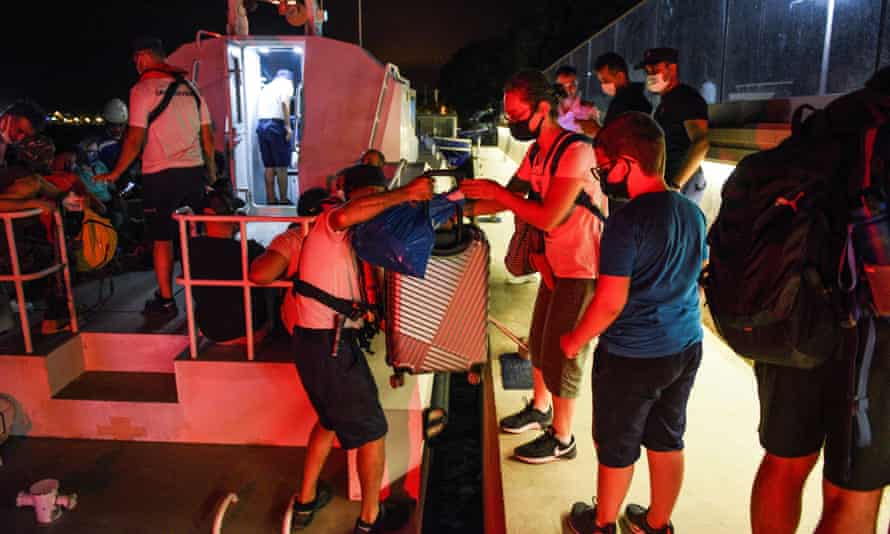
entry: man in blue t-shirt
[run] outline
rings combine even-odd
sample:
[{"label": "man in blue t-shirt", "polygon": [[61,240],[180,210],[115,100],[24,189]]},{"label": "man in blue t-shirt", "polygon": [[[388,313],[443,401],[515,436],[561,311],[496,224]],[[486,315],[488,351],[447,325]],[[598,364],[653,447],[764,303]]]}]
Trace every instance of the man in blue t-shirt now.
[{"label": "man in blue t-shirt", "polygon": [[576,328],[561,338],[562,350],[571,359],[592,338],[600,337],[593,364],[594,434],[598,455],[597,504],[576,503],[568,520],[576,533],[615,533],[620,506],[628,491],[641,445],[647,448],[652,500],[649,508],[630,503],[621,519],[627,530],[649,534],[674,534],[670,516],[682,485],[686,405],[701,359],[702,331],[697,280],[707,256],[705,218],[699,207],[680,193],[668,189],[663,176],[665,143],[663,131],[649,115],[628,111],[606,126],[596,138],[597,178],[607,196],[631,201],[608,219],[601,242],[600,271],[597,292]]}]

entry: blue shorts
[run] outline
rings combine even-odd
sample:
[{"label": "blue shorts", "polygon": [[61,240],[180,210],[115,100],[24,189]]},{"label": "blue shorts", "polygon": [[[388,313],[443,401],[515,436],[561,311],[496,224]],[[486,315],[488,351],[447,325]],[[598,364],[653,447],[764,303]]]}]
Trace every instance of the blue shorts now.
[{"label": "blue shorts", "polygon": [[334,334],[334,330],[319,330],[294,327],[293,345],[297,370],[305,390],[323,428],[334,432],[343,448],[347,450],[356,448],[386,436],[388,425],[380,403],[376,384],[364,355],[358,345],[354,330],[344,329],[341,335],[340,346],[337,357],[331,357]]},{"label": "blue shorts", "polygon": [[290,154],[291,152],[284,121],[279,119],[259,119],[257,129],[258,141],[263,163],[265,168],[287,168],[290,164]]},{"label": "blue shorts", "polygon": [[651,451],[662,452],[682,450],[684,446],[683,437],[686,425],[686,407],[702,356],[702,343],[698,342],[679,353],[657,358],[634,358],[610,354],[602,343],[598,344],[593,363],[594,434],[599,462],[607,467],[621,468],[633,465],[639,457],[641,444]]}]

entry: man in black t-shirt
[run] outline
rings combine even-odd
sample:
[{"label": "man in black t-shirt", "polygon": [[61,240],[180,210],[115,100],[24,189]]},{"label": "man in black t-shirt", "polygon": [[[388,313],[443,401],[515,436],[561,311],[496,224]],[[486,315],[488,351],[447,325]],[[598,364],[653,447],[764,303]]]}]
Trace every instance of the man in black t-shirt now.
[{"label": "man in black t-shirt", "polygon": [[708,151],[708,112],[707,103],[695,89],[679,82],[678,65],[678,50],[671,48],[654,48],[646,51],[643,60],[635,68],[645,69],[647,75],[646,84],[648,90],[661,96],[661,101],[654,113],[654,117],[664,132],[666,145],[666,161],[665,178],[669,185],[678,189],[687,197],[698,203],[702,198],[706,183],[700,166]]},{"label": "man in black t-shirt", "polygon": [[614,52],[607,52],[596,59],[594,68],[604,94],[612,98],[610,102],[602,126],[606,126],[623,113],[630,111],[636,111],[651,115],[652,105],[644,94],[644,84],[637,82],[630,82],[627,64],[623,57]]},{"label": "man in black t-shirt", "polygon": [[[206,222],[206,236],[192,238],[189,243],[189,264],[192,279],[242,280],[241,243],[233,237],[239,225],[229,222]],[[203,335],[216,342],[240,342],[246,336],[243,293],[242,288],[195,286],[192,291],[196,304],[196,322]],[[241,201],[222,191],[215,190],[208,193],[204,215],[233,215]],[[255,341],[262,339],[268,329],[267,319],[268,315],[262,289],[251,289],[253,326]],[[264,248],[252,239],[248,244],[248,263],[263,254]]]}]

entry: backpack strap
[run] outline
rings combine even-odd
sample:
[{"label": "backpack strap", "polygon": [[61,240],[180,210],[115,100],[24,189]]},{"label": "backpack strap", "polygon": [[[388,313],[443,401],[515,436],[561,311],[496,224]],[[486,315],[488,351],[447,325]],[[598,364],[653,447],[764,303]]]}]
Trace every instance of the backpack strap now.
[{"label": "backpack strap", "polygon": [[339,298],[325,291],[310,283],[300,279],[298,274],[292,279],[293,285],[292,292],[317,301],[353,321],[359,321],[368,310],[368,305],[362,302]]},{"label": "backpack strap", "polygon": [[[556,173],[560,159],[569,146],[576,142],[580,142],[591,145],[593,144],[593,140],[589,137],[585,135],[577,133],[570,133],[559,138],[555,144],[557,145],[553,151],[552,157],[550,163],[550,174],[552,177]],[[603,222],[607,219],[606,215],[593,203],[591,198],[586,192],[582,190],[576,199],[574,204],[584,207]]]},{"label": "backpack strap", "polygon": [[156,69],[150,69],[143,72],[143,75],[148,72],[163,72],[171,76],[175,79],[167,88],[160,103],[149,113],[147,123],[148,127],[165,111],[178,91],[180,85],[185,85],[195,100],[198,112],[200,117],[201,102],[200,97],[194,87],[182,74]]}]

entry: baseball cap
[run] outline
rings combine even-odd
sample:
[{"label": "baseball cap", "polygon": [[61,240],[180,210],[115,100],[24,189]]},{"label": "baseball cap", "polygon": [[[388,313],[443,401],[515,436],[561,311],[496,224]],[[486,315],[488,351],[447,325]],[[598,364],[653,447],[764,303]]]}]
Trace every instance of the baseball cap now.
[{"label": "baseball cap", "polygon": [[348,168],[343,171],[344,183],[344,190],[347,195],[353,191],[366,187],[372,186],[379,187],[385,187],[386,180],[381,168],[375,166],[360,164]]},{"label": "baseball cap", "polygon": [[652,65],[662,62],[674,63],[675,65],[679,60],[679,52],[676,48],[662,47],[657,48],[652,48],[645,51],[642,61],[635,65],[635,69],[641,69],[648,65]]}]

